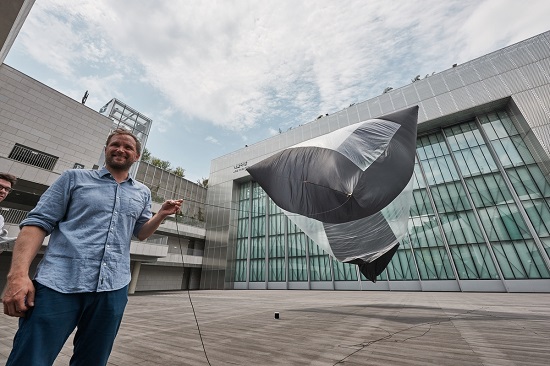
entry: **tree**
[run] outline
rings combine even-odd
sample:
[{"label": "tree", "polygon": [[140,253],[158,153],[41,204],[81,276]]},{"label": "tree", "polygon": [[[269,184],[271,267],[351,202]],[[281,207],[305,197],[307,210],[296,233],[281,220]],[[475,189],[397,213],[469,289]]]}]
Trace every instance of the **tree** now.
[{"label": "tree", "polygon": [[182,169],[184,168],[178,166],[172,171],[175,175],[183,178],[185,175],[185,169]]},{"label": "tree", "polygon": [[150,162],[152,157],[151,154],[147,148],[144,148],[141,156],[141,160],[148,163]]},{"label": "tree", "polygon": [[155,157],[151,157],[151,162],[150,162],[152,165],[160,168],[167,171],[170,171],[170,163],[169,161],[165,161]]},{"label": "tree", "polygon": [[198,179],[197,182],[198,185],[204,187],[204,188],[208,188],[208,178],[201,178],[203,179]]}]

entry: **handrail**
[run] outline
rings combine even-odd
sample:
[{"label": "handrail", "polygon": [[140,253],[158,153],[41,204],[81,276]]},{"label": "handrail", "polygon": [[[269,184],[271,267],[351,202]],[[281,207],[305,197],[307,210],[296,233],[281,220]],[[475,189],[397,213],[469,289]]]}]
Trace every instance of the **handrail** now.
[{"label": "handrail", "polygon": [[0,213],[4,218],[5,223],[14,224],[20,224],[26,217],[29,211],[25,211],[11,208],[0,207]]}]

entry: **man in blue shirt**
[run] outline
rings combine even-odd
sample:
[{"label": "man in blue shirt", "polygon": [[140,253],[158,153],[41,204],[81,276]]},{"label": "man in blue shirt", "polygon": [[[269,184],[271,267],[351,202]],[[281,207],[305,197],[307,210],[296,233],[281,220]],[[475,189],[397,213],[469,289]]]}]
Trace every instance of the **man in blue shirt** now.
[{"label": "man in blue shirt", "polygon": [[[168,215],[174,214],[181,208],[182,200],[165,201],[157,214],[151,215],[151,191],[144,185],[129,177],[129,168],[140,158],[141,146],[136,137],[124,129],[117,129],[108,137],[105,150],[105,167],[99,170],[68,170],[43,194],[38,204],[20,224],[21,230],[14,247],[11,267],[2,299],[5,314],[19,318],[19,328],[15,336],[13,348],[6,365],[52,365],[65,342],[75,328],[74,351],[70,365],[106,365],[127,303],[127,288],[130,281],[130,243],[132,234],[140,240],[148,238]],[[28,275],[30,265],[47,234],[51,237],[43,258],[39,264],[33,282]]]}]

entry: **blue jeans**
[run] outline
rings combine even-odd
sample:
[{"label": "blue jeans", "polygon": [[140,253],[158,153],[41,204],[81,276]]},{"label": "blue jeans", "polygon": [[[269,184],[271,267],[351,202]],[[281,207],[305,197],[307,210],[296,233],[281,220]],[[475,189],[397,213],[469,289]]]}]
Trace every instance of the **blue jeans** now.
[{"label": "blue jeans", "polygon": [[128,300],[127,286],[119,290],[107,292],[64,294],[53,290],[40,284],[35,281],[35,307],[28,311],[25,317],[19,319],[19,328],[14,338],[13,348],[5,366],[33,365],[32,366],[52,365],[70,334],[77,328],[73,343],[74,349],[70,362],[70,366],[91,366],[106,365],[116,336],[122,320],[124,310]]}]

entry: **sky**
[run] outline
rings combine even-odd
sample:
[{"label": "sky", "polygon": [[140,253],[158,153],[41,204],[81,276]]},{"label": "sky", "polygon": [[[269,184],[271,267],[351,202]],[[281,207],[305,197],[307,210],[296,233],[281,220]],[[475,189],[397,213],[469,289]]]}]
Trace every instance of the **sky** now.
[{"label": "sky", "polygon": [[114,97],[154,120],[146,147],[152,155],[171,163],[171,168],[183,167],[186,178],[195,181],[209,176],[211,160],[316,119],[321,114],[333,114],[349,106],[380,95],[386,87],[396,88],[409,84],[414,77],[436,73],[549,30],[550,0],[313,0],[233,0],[217,1],[165,0],[36,0],[5,61],[8,65],[80,102],[86,90],[90,92],[85,105],[97,111]]}]

